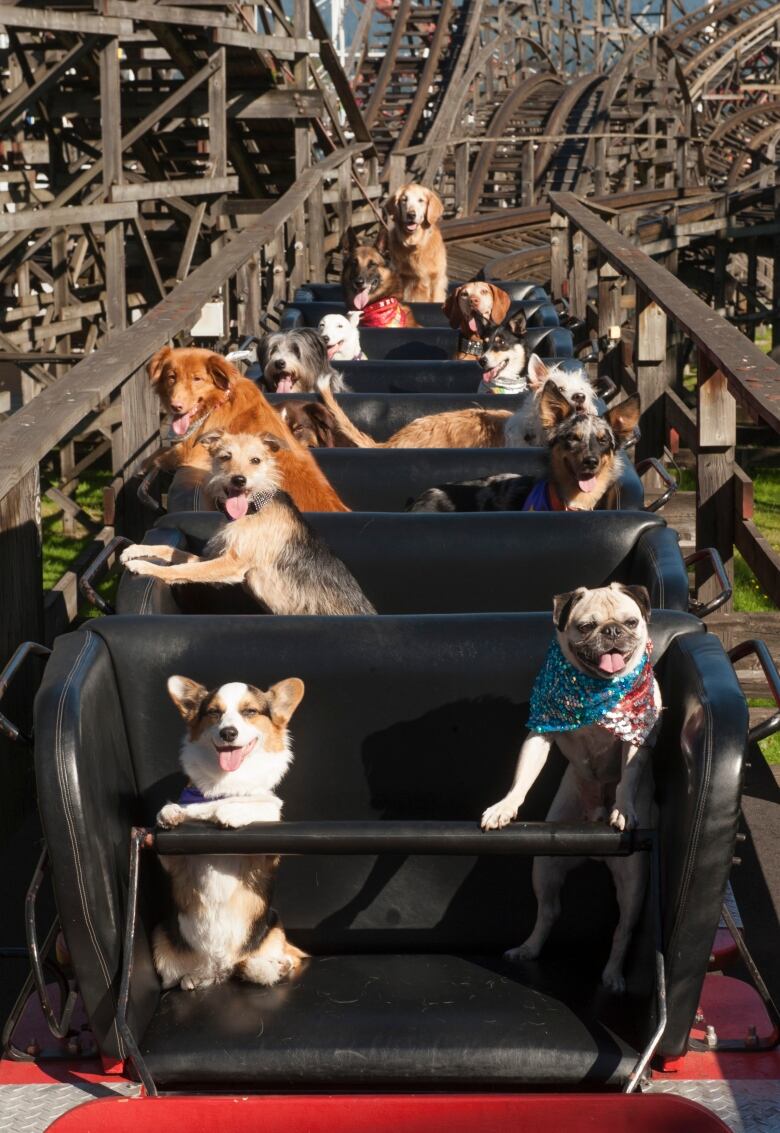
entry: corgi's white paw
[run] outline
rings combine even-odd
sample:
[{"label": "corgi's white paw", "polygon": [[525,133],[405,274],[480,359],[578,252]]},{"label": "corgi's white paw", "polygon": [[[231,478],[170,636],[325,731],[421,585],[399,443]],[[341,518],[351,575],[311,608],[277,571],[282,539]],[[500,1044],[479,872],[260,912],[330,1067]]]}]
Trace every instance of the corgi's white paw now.
[{"label": "corgi's white paw", "polygon": [[186,810],[174,802],[163,807],[158,814],[156,821],[158,826],[165,828],[172,828],[182,823],[186,818]]},{"label": "corgi's white paw", "polygon": [[481,821],[481,826],[483,830],[499,829],[506,827],[516,818],[518,807],[512,805],[506,799],[486,809],[483,813]]}]

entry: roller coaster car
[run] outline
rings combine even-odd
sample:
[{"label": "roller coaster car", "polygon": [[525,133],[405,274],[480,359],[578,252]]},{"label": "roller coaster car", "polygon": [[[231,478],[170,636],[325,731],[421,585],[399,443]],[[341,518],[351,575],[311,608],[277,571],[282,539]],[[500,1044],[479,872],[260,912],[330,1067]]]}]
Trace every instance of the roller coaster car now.
[{"label": "roller coaster car", "polygon": [[[435,394],[448,395],[464,394],[474,397],[481,381],[482,371],[476,362],[447,359],[421,359],[412,363],[402,359],[386,359],[348,362],[337,361],[332,365],[343,374],[348,387],[355,393]],[[573,357],[544,358],[547,365],[554,364],[568,370],[581,370],[581,363]],[[498,403],[492,398],[491,405],[505,407],[504,398]],[[396,332],[374,331],[365,333],[387,334]]]},{"label": "roller coaster car", "polygon": [[[320,301],[324,302],[343,303],[343,295],[340,283],[310,282],[296,289],[292,303]],[[524,280],[514,280],[504,281],[491,279],[490,282],[508,293],[511,299],[519,301],[536,301],[549,302],[550,298],[545,288],[535,282]],[[447,289],[451,292],[466,281],[455,281],[451,280]]]},{"label": "roller coaster car", "polygon": [[[264,619],[231,618],[107,618],[57,639],[35,704],[35,762],[40,808],[63,931],[92,1032],[105,1063],[132,1068],[149,1091],[422,1094],[416,1116],[392,1128],[421,1130],[420,1115],[431,1110],[429,1129],[443,1129],[440,1090],[473,1095],[463,1112],[474,1113],[474,1092],[539,1088],[613,1088],[636,1083],[654,1049],[660,1059],[676,1058],[686,1048],[719,919],[735,841],[749,713],[721,643],[688,614],[660,611],[653,615],[654,659],[666,709],[653,761],[659,810],[657,831],[621,834],[596,824],[562,827],[541,822],[561,775],[561,762],[549,761],[523,810],[523,821],[497,834],[480,833],[477,816],[507,788],[524,731],[529,693],[551,638],[550,613]],[[307,687],[293,727],[296,760],[282,786],[286,821],[231,831],[195,825],[154,832],[154,815],[184,784],[176,762],[181,724],[166,695],[165,681],[174,669],[212,685],[244,677],[262,686],[294,673]],[[150,933],[167,906],[155,853],[280,852],[282,857],[275,901],[290,937],[312,955],[299,980],[270,989],[233,983],[196,992],[162,991],[151,960]],[[615,899],[604,868],[590,861],[563,897],[563,915],[539,961],[511,967],[500,959],[503,949],[522,940],[535,918],[529,856],[648,853],[653,877],[628,959],[626,995],[608,995],[598,982],[615,922]],[[307,1111],[306,1128],[350,1130],[378,1101],[366,1096],[343,1121],[333,1109],[353,1104],[348,1097]],[[494,1097],[484,1100],[486,1121],[453,1120],[448,1129],[501,1129]],[[284,1120],[263,1128],[291,1129],[297,1098],[275,1099]],[[398,1098],[362,1128],[387,1129]]]},{"label": "roller coaster car", "polygon": [[[687,611],[689,603],[687,574],[676,535],[661,518],[644,513],[615,511],[592,514],[531,513],[433,514],[400,515],[388,513],[311,514],[307,520],[335,554],[343,560],[380,614],[396,614],[550,610],[554,594],[585,586],[603,586],[614,580],[647,587],[653,606]],[[116,612],[151,614],[259,613],[259,608],[240,586],[170,586],[160,580],[125,573],[120,577]],[[164,516],[146,536],[147,543],[163,543],[198,554],[226,520],[217,513],[189,513]],[[94,597],[92,571],[88,579],[88,596]],[[117,548],[110,546],[103,557],[108,561]]]},{"label": "roller coaster car", "polygon": [[[281,329],[285,330],[303,326],[316,328],[323,317],[330,313],[346,314],[346,307],[343,301],[295,300],[283,310],[281,321]],[[509,316],[524,310],[529,327],[556,327],[562,324],[555,308],[549,299],[533,299],[513,300],[510,306]],[[409,302],[416,322],[422,327],[449,327],[450,323],[440,303]]]}]

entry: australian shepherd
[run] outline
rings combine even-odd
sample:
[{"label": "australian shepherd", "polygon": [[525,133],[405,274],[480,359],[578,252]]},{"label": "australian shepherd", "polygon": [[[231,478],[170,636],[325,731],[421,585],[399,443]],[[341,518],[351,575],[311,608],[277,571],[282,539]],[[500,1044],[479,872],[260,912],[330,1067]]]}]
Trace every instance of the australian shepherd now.
[{"label": "australian shepherd", "polygon": [[[167,684],[169,695],[188,726],[179,761],[189,781],[178,802],[165,805],[157,816],[157,825],[167,829],[193,820],[236,829],[255,822],[278,822],[283,802],[273,793],[293,760],[287,726],[305,691],[299,678],[285,679],[265,691],[243,682],[232,682],[211,690],[184,676],[171,676]],[[171,878],[174,909],[168,923],[158,926],[153,935],[154,964],[164,987],[189,991],[221,983],[233,976],[270,987],[297,971],[305,955],[288,941],[272,905],[273,885],[279,858],[266,855],[160,856],[160,862]]]}]

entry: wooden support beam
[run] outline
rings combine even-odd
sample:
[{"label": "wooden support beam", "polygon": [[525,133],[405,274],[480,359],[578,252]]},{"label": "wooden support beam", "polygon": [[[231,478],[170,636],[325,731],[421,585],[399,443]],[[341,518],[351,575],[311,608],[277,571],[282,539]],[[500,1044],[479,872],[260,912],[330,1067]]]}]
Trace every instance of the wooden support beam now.
[{"label": "wooden support beam", "polygon": [[167,23],[204,28],[220,28],[229,27],[238,30],[241,26],[233,13],[207,8],[199,8],[179,6],[172,4],[162,8],[156,4],[138,0],[101,0],[101,4],[107,15],[150,23]]},{"label": "wooden support beam", "polygon": [[[119,41],[111,38],[99,52],[103,150],[103,186],[106,196],[123,181],[119,52]],[[106,315],[108,336],[126,326],[127,302],[124,246],[124,232],[121,219],[107,220],[104,241],[104,273],[106,288]],[[125,204],[95,206],[103,209],[128,207],[132,202]]]},{"label": "wooden support beam", "polygon": [[133,33],[133,25],[130,20],[107,17],[86,12],[76,12],[51,8],[31,8],[4,4],[0,6],[0,25],[10,28],[29,29],[39,32],[68,32],[76,34],[89,34],[102,37],[131,37]]},{"label": "wooden support beam", "polygon": [[13,90],[0,104],[0,132],[6,129],[20,118],[32,103],[44,97],[79,60],[85,54],[92,51],[98,41],[96,37],[88,36],[74,45],[60,60],[51,66],[39,68],[35,73],[33,84],[23,84]]},{"label": "wooden support beam", "polygon": [[569,225],[568,220],[564,215],[553,211],[550,216],[550,257],[551,279],[551,294],[554,299],[568,298],[569,252],[568,229]]},{"label": "wooden support beam", "polygon": [[576,231],[570,228],[569,233],[570,255],[568,285],[570,309],[572,315],[585,320],[587,312],[588,239],[586,235],[580,231]]},{"label": "wooden support beam", "polygon": [[238,191],[238,177],[222,175],[211,177],[180,179],[169,181],[153,181],[111,186],[109,199],[113,202],[134,202],[165,199],[173,197],[187,197],[218,195]]},{"label": "wooden support beam", "polygon": [[311,277],[315,280],[325,280],[325,253],[324,249],[325,225],[325,214],[322,182],[320,181],[314,188],[308,199],[307,208],[309,251],[309,262]]},{"label": "wooden support beam", "polygon": [[250,50],[270,52],[278,59],[291,62],[301,56],[317,56],[320,52],[319,41],[304,38],[270,35],[263,35],[245,31],[237,31],[226,28],[221,28],[214,31],[214,42],[221,46],[229,46],[243,48]]},{"label": "wooden support beam", "polygon": [[[735,540],[734,481],[736,434],[736,403],[728,388],[726,376],[715,367],[703,350],[697,352],[697,390],[698,402],[697,425],[697,495],[696,544],[698,549],[711,546],[719,551],[729,577],[733,580],[733,551]],[[717,580],[710,575],[707,564],[697,564],[697,588],[700,600],[707,600],[718,592]],[[730,602],[724,609],[731,609]]]},{"label": "wooden support beam", "polygon": [[148,514],[138,498],[136,476],[145,460],[157,448],[160,417],[159,399],[152,389],[145,367],[141,367],[122,387],[120,395],[121,405],[121,425],[112,435],[112,470],[122,478],[123,484],[117,503],[116,526],[118,533],[134,539],[141,539],[148,524]]},{"label": "wooden support beam", "polygon": [[642,421],[642,435],[636,449],[637,459],[662,456],[665,443],[665,395],[668,385],[666,370],[667,342],[667,320],[665,312],[642,290],[638,288],[635,312],[633,366],[637,382],[637,389],[641,399]]},{"label": "wooden support beam", "polygon": [[[109,223],[134,218],[137,214],[137,204],[128,201],[114,204],[98,204],[83,206],[68,206],[60,208],[25,209],[12,213],[0,213],[0,232],[23,232],[27,233],[43,228],[56,228],[105,222]],[[0,246],[0,254],[4,254],[4,246]]]}]

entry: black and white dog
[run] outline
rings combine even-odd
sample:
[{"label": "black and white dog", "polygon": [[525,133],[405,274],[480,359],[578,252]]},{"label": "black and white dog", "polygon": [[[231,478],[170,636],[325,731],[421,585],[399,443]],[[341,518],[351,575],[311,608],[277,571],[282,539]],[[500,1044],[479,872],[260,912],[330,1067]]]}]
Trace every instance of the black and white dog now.
[{"label": "black and white dog", "polygon": [[314,329],[305,327],[268,334],[258,343],[257,352],[258,361],[261,369],[260,384],[269,392],[287,393],[292,392],[316,392],[318,378],[328,377],[335,393],[348,390],[341,374],[330,366],[327,346],[322,336]]}]

